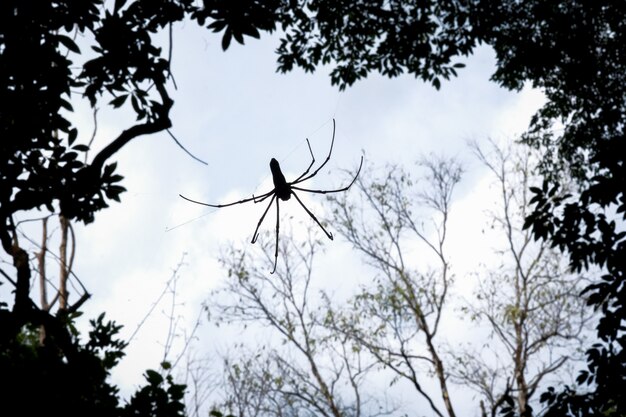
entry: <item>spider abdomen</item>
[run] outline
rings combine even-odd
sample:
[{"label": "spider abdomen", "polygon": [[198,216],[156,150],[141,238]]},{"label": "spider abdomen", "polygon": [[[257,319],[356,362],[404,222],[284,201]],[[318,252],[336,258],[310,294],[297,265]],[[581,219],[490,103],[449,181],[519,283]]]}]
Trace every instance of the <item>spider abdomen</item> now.
[{"label": "spider abdomen", "polygon": [[280,168],[278,161],[273,157],[270,162],[270,168],[272,173],[274,186],[277,197],[284,201],[289,200],[291,196],[291,187],[287,182]]}]

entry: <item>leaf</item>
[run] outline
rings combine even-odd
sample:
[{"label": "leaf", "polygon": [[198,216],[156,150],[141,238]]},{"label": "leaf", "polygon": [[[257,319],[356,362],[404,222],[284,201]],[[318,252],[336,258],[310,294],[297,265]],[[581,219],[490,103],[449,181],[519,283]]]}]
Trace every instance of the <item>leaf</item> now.
[{"label": "leaf", "polygon": [[157,372],[153,370],[147,370],[145,376],[146,380],[152,385],[160,385],[163,381],[164,380],[162,376]]},{"label": "leaf", "polygon": [[253,26],[249,26],[251,27],[246,27],[242,29],[242,33],[251,37],[258,39],[260,38],[260,34],[258,30]]},{"label": "leaf", "polygon": [[125,95],[121,95],[115,98],[108,103],[111,105],[113,105],[114,108],[118,108],[121,107],[128,97],[128,94],[123,94]]},{"label": "leaf", "polygon": [[236,41],[243,45],[244,43],[244,41],[242,33],[237,32],[233,32],[233,35]]},{"label": "leaf", "polygon": [[116,168],[117,164],[117,162],[113,162],[113,163],[106,165],[104,169],[103,176],[104,177],[108,177],[113,173]]},{"label": "leaf", "polygon": [[71,146],[76,139],[78,134],[78,132],[76,128],[74,128],[70,130],[68,134],[68,142],[70,146]]},{"label": "leaf", "polygon": [[72,147],[72,149],[73,149],[80,152],[86,152],[90,149],[88,145],[84,144],[79,144]]},{"label": "leaf", "polygon": [[140,119],[141,118],[142,110],[140,106],[138,98],[134,95],[131,98],[131,103],[133,108],[138,115],[139,116],[138,119]]},{"label": "leaf", "polygon": [[116,13],[123,8],[127,0],[115,0],[114,10]]},{"label": "leaf", "polygon": [[57,35],[57,40],[64,46],[69,50],[75,53],[80,53],[80,50],[74,41],[70,38],[64,35]]},{"label": "leaf", "polygon": [[222,43],[221,44],[224,51],[226,51],[228,48],[230,44],[232,37],[232,33],[230,29],[226,29],[226,30],[222,39]]},{"label": "leaf", "polygon": [[60,100],[61,106],[62,107],[66,109],[66,110],[73,111],[73,108],[71,104],[66,100],[61,98]]},{"label": "leaf", "polygon": [[110,185],[105,191],[106,196],[111,199],[115,201],[120,202],[120,194],[126,190],[124,187],[116,185]]},{"label": "leaf", "polygon": [[226,21],[224,20],[216,20],[207,26],[208,28],[213,30],[215,32],[219,32],[224,29],[227,25]]}]

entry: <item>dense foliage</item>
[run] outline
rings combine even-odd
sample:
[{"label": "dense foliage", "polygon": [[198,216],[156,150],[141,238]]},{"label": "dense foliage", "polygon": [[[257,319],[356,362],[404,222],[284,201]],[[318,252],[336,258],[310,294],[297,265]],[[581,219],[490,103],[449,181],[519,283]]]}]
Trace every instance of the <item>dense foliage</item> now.
[{"label": "dense foliage", "polygon": [[[127,403],[121,403],[118,388],[107,381],[111,371],[123,356],[126,343],[115,337],[121,326],[105,321],[103,314],[91,322],[92,329],[89,333],[88,341],[83,343],[73,334],[64,345],[48,341],[44,346],[39,343],[38,328],[24,327],[17,337],[9,337],[4,326],[0,334],[0,367],[2,374],[0,381],[0,395],[3,399],[2,411],[5,416],[30,415],[99,416],[165,416],[170,417],[183,416],[184,406],[183,402],[184,386],[174,383],[171,376],[163,377],[158,371],[148,370],[145,374],[146,382]],[[3,326],[10,314],[4,307],[0,307]],[[68,321],[70,330],[72,321]]]}]

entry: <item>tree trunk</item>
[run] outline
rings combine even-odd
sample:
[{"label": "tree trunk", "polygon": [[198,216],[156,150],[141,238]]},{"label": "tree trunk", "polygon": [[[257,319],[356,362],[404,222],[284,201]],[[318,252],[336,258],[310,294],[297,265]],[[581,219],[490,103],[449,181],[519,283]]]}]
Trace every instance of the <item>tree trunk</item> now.
[{"label": "tree trunk", "polygon": [[67,288],[67,280],[69,275],[70,269],[67,262],[67,252],[69,220],[65,216],[61,215],[59,216],[61,232],[61,240],[59,250],[60,263],[59,286],[59,310],[63,311],[67,310],[68,293]]}]

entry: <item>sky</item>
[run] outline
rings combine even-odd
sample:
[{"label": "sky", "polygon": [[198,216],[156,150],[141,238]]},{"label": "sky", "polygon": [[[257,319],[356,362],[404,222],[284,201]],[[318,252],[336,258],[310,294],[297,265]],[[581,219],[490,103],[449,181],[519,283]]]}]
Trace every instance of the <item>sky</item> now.
[{"label": "sky", "polygon": [[[495,68],[494,52],[485,47],[478,48],[473,56],[461,61],[467,64],[456,79],[443,83],[439,91],[409,75],[390,79],[373,74],[342,92],[330,85],[329,68],[321,68],[312,75],[296,70],[287,74],[276,73],[277,36],[263,36],[261,40],[246,39],[246,45],[235,44],[222,53],[219,36],[188,23],[174,29],[173,68],[177,89],[173,90],[172,131],[185,147],[208,165],[193,160],[164,133],[136,139],[114,156],[128,192],[122,194],[122,201],[97,214],[95,223],[86,226],[76,225],[77,249],[74,271],[93,296],[85,306],[85,317],[94,317],[104,310],[109,318],[123,324],[122,337],[129,338],[143,321],[113,378],[126,391],[142,383],[141,373],[148,368],[155,368],[162,359],[167,327],[167,296],[143,322],[185,253],[178,283],[177,313],[181,328],[191,329],[204,299],[227,275],[217,261],[221,248],[232,242],[247,246],[264,206],[252,204],[216,209],[195,205],[180,199],[179,194],[210,203],[230,202],[272,189],[268,161],[277,158],[288,180],[298,176],[311,161],[305,138],[309,139],[317,161],[322,161],[328,151],[332,135],[332,119],[336,120],[336,135],[331,161],[308,185],[315,188],[334,188],[345,183],[345,170],[355,170],[362,154],[368,163],[378,167],[391,162],[409,167],[422,156],[434,153],[459,157],[467,171],[456,195],[453,210],[449,254],[460,271],[471,271],[495,243],[476,238],[484,227],[484,213],[494,194],[488,174],[468,152],[467,141],[511,140],[526,129],[531,116],[544,100],[541,93],[528,87],[519,92],[510,92],[488,81]],[[362,259],[341,238],[335,238],[319,261],[320,282],[338,291],[354,288],[349,278],[357,270],[363,270]],[[119,112],[100,111],[94,148],[101,146],[132,123],[132,109]],[[227,348],[232,338],[204,323],[198,332],[197,351]],[[90,112],[79,109],[76,115],[82,138],[90,138],[93,127]],[[281,205],[281,212],[294,216],[294,221],[311,221],[293,200]],[[322,196],[313,194],[303,198],[308,207],[323,217]],[[347,278],[342,282],[323,281],[324,270]],[[260,230],[273,231],[274,215],[270,213]]]}]

